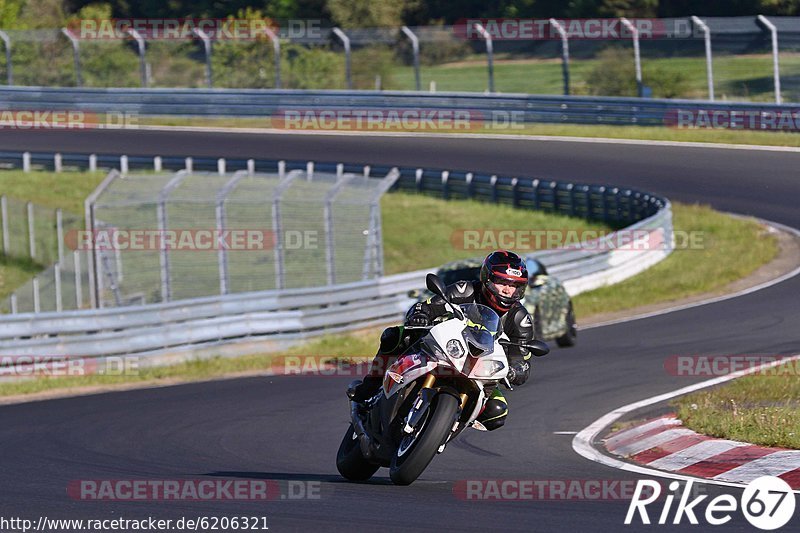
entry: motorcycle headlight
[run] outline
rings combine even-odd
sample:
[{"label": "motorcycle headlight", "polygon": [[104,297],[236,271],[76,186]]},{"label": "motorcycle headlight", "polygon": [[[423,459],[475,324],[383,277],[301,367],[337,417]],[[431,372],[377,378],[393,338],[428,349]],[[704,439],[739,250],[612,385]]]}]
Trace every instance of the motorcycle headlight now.
[{"label": "motorcycle headlight", "polygon": [[495,374],[499,372],[505,368],[504,364],[498,361],[487,360],[485,361],[481,361],[476,367],[473,373],[474,376],[480,378],[491,378]]},{"label": "motorcycle headlight", "polygon": [[446,350],[448,355],[453,358],[460,358],[465,355],[465,351],[462,343],[455,339],[451,339],[446,346]]}]

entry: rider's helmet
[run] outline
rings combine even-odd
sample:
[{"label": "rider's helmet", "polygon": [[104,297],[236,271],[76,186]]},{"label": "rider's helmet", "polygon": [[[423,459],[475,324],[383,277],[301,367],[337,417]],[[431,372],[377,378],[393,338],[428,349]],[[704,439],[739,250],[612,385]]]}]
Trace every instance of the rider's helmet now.
[{"label": "rider's helmet", "polygon": [[[512,251],[499,250],[489,254],[485,259],[480,270],[480,279],[483,298],[492,308],[500,314],[507,312],[515,303],[521,300],[524,295],[528,280],[528,273],[525,261]],[[500,284],[514,286],[513,294],[505,294],[496,286]]]}]

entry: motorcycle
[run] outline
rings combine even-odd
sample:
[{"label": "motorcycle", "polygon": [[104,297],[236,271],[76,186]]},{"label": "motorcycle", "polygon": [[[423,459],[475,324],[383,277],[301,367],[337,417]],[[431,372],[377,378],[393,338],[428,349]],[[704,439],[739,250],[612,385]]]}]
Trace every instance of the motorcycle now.
[{"label": "motorcycle", "polygon": [[448,313],[437,324],[416,329],[419,337],[385,372],[381,390],[364,404],[352,400],[357,380],[349,388],[351,422],[338,450],[336,463],[340,474],[348,480],[361,481],[371,478],[380,467],[389,467],[392,483],[408,486],[418,478],[436,455],[443,452],[447,444],[468,427],[485,430],[477,419],[492,389],[501,381],[511,390],[507,377],[509,366],[504,347],[512,344],[523,347],[538,357],[550,351],[545,343],[535,340],[527,344],[510,343],[500,332],[500,318],[491,308],[478,304],[455,305],[448,301],[443,283],[435,274],[427,274],[426,285],[430,291],[444,299]]}]

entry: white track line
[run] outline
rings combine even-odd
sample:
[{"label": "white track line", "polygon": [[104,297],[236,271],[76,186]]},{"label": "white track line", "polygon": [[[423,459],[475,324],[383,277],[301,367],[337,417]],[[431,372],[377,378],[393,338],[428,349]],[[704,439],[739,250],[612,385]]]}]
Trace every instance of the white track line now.
[{"label": "white track line", "polygon": [[[626,405],[604,415],[578,433],[572,441],[572,447],[578,454],[590,460],[612,467],[644,475],[682,480],[691,480],[711,484],[735,487],[744,487],[744,483],[701,478],[668,472],[627,462],[617,458],[606,455],[593,446],[598,437],[606,428],[625,415],[639,409],[665,401],[675,397],[730,381],[737,378],[786,363],[800,360],[800,354],[787,358],[759,365],[740,371],[708,380],[702,382]],[[800,490],[793,491],[800,494]]]},{"label": "white track line", "polygon": [[605,443],[608,449],[614,449],[622,443],[626,441],[644,434],[654,429],[666,426],[681,425],[681,422],[676,418],[661,417],[651,421],[617,433]]},{"label": "white track line", "polygon": [[449,138],[464,139],[523,140],[541,142],[558,142],[655,146],[726,149],[760,151],[772,151],[798,153],[800,148],[796,147],[693,142],[612,138],[510,134],[472,133],[397,132],[350,131],[344,130],[295,130],[275,128],[246,128],[224,127],[178,126],[140,125],[133,129],[157,131],[174,131],[220,133],[262,134],[338,136],[385,137],[423,137],[445,139]]}]

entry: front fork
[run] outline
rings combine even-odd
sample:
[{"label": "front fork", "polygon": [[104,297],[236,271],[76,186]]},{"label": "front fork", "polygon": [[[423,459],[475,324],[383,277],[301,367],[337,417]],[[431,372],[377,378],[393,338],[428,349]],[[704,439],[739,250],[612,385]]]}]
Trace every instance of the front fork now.
[{"label": "front fork", "polygon": [[[439,392],[433,388],[436,380],[435,375],[429,374],[425,378],[416,400],[406,419],[403,429],[403,433],[410,434],[414,432],[423,416],[429,408],[434,396]],[[463,410],[468,400],[468,395],[464,393],[459,394],[460,404],[460,408],[453,427],[445,440],[439,448],[438,453],[442,452],[446,443],[455,432],[459,424],[460,414]]]}]

